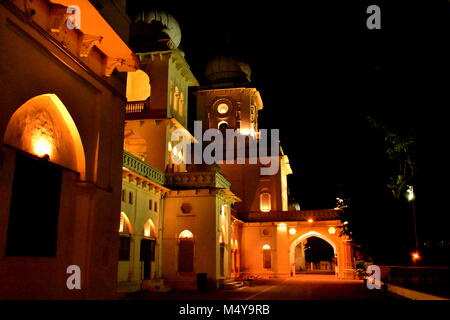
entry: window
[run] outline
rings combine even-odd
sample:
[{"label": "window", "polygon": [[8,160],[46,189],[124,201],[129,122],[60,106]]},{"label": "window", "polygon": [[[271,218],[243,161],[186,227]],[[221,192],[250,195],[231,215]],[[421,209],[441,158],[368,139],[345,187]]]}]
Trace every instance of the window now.
[{"label": "window", "polygon": [[155,200],[154,205],[154,211],[157,212],[158,210],[157,202]]},{"label": "window", "polygon": [[142,239],[140,245],[140,261],[143,262],[144,266],[144,272],[143,276],[146,280],[151,278],[151,262],[156,260],[155,259],[155,249],[156,241],[154,240],[146,239]]},{"label": "window", "polygon": [[152,201],[150,198],[149,203],[149,210],[152,210]]},{"label": "window", "polygon": [[130,236],[128,235],[120,235],[120,239],[119,256],[119,260],[122,261],[129,261],[130,259]]},{"label": "window", "polygon": [[29,155],[17,152],[16,159],[11,200],[9,222],[5,255],[12,256],[56,257],[58,220],[59,216],[60,198],[62,179],[62,168],[44,159],[39,159]]},{"label": "window", "polygon": [[126,202],[126,190],[123,189],[122,192],[122,201],[125,202]]},{"label": "window", "polygon": [[119,260],[122,261],[126,261],[130,260],[130,253],[131,231],[131,226],[130,222],[128,218],[124,212],[121,212],[120,217],[120,224],[119,229],[120,237],[119,256]]},{"label": "window", "polygon": [[263,247],[263,268],[270,269],[271,267],[271,248],[269,245],[265,244]]},{"label": "window", "polygon": [[179,238],[178,262],[178,272],[194,272],[194,247],[193,234],[189,230],[185,230],[180,233]]},{"label": "window", "polygon": [[133,193],[131,192],[129,192],[129,199],[128,200],[129,204],[133,204]]},{"label": "window", "polygon": [[262,192],[260,195],[260,210],[263,212],[270,212],[271,210],[271,194],[268,192]]}]

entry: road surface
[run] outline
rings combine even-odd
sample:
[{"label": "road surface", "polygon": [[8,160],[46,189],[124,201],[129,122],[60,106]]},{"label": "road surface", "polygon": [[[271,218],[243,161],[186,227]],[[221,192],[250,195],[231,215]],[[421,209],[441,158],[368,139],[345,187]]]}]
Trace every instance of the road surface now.
[{"label": "road surface", "polygon": [[154,300],[389,300],[394,298],[380,290],[368,290],[362,280],[342,280],[336,279],[334,275],[301,274],[294,277],[275,279],[260,279],[254,280],[252,286],[231,290],[222,290],[203,292],[180,292],[158,293],[149,292],[134,296],[133,299]]}]

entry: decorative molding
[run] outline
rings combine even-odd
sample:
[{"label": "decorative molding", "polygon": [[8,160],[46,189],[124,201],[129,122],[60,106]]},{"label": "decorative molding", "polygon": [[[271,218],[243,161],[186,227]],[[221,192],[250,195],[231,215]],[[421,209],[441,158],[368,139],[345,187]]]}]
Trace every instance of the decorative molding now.
[{"label": "decorative molding", "polygon": [[50,9],[50,22],[49,31],[53,33],[59,33],[61,30],[63,26],[65,26],[67,20],[71,15],[71,14],[67,12],[67,8],[62,6],[51,6]]},{"label": "decorative molding", "polygon": [[117,58],[113,58],[108,56],[107,58],[106,56],[105,68],[104,75],[108,77],[111,76],[111,75],[116,67],[123,65],[125,61],[123,59]]},{"label": "decorative molding", "polygon": [[99,44],[100,44],[103,38],[102,36],[91,35],[83,34],[81,38],[80,50],[79,55],[81,57],[88,57],[89,54],[94,45]]}]

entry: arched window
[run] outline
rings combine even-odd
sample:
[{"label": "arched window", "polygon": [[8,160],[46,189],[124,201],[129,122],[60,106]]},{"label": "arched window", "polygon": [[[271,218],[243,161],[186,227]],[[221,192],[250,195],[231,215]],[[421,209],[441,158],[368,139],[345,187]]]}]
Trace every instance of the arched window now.
[{"label": "arched window", "polygon": [[180,93],[178,87],[175,87],[174,94],[174,96],[173,109],[178,112],[179,103]]},{"label": "arched window", "polygon": [[266,244],[262,247],[263,251],[263,268],[270,269],[271,267],[271,249],[270,245]]},{"label": "arched window", "polygon": [[144,237],[146,238],[141,239],[140,246],[140,260],[143,264],[143,275],[144,279],[151,279],[152,273],[152,262],[155,261],[156,246],[156,242],[155,238],[157,237],[156,227],[151,219],[148,219],[144,226]]},{"label": "arched window", "polygon": [[270,212],[271,210],[271,195],[269,192],[265,191],[263,191],[260,195],[260,210],[263,212]]},{"label": "arched window", "polygon": [[179,114],[182,115],[183,115],[184,109],[184,97],[183,93],[180,93],[179,104]]},{"label": "arched window", "polygon": [[156,238],[157,236],[156,228],[152,220],[150,219],[148,219],[146,223],[144,225],[144,236],[150,238]]},{"label": "arched window", "polygon": [[218,124],[218,129],[220,130],[224,130],[228,129],[229,125],[227,121],[220,121]]},{"label": "arched window", "polygon": [[130,260],[130,256],[131,234],[132,230],[131,228],[131,224],[128,218],[124,212],[121,212],[120,218],[119,233],[120,238],[119,255],[119,261],[128,261]]},{"label": "arched window", "polygon": [[194,272],[194,248],[193,233],[188,230],[184,230],[179,234],[178,267],[178,272]]}]

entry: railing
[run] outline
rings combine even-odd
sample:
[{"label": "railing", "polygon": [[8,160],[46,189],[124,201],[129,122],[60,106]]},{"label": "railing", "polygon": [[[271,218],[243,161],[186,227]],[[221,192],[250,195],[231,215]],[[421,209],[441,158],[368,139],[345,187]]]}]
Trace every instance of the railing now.
[{"label": "railing", "polygon": [[143,177],[153,181],[161,185],[165,185],[165,177],[164,173],[154,168],[149,164],[141,160],[127,151],[123,151],[123,167]]},{"label": "railing", "polygon": [[229,189],[231,184],[223,177],[220,173],[212,171],[206,172],[190,172],[170,173],[166,174],[166,184],[171,187],[196,188],[204,187]]},{"label": "railing", "polygon": [[126,114],[135,113],[139,113],[145,111],[149,109],[150,99],[146,99],[148,100],[138,101],[131,101],[127,102],[126,106],[125,111]]},{"label": "railing", "polygon": [[241,216],[241,219],[248,222],[258,222],[281,221],[307,221],[312,218],[315,221],[334,220],[338,220],[343,210],[337,209],[326,209],[324,210],[312,210],[290,211],[282,211],[260,212],[250,212]]}]

